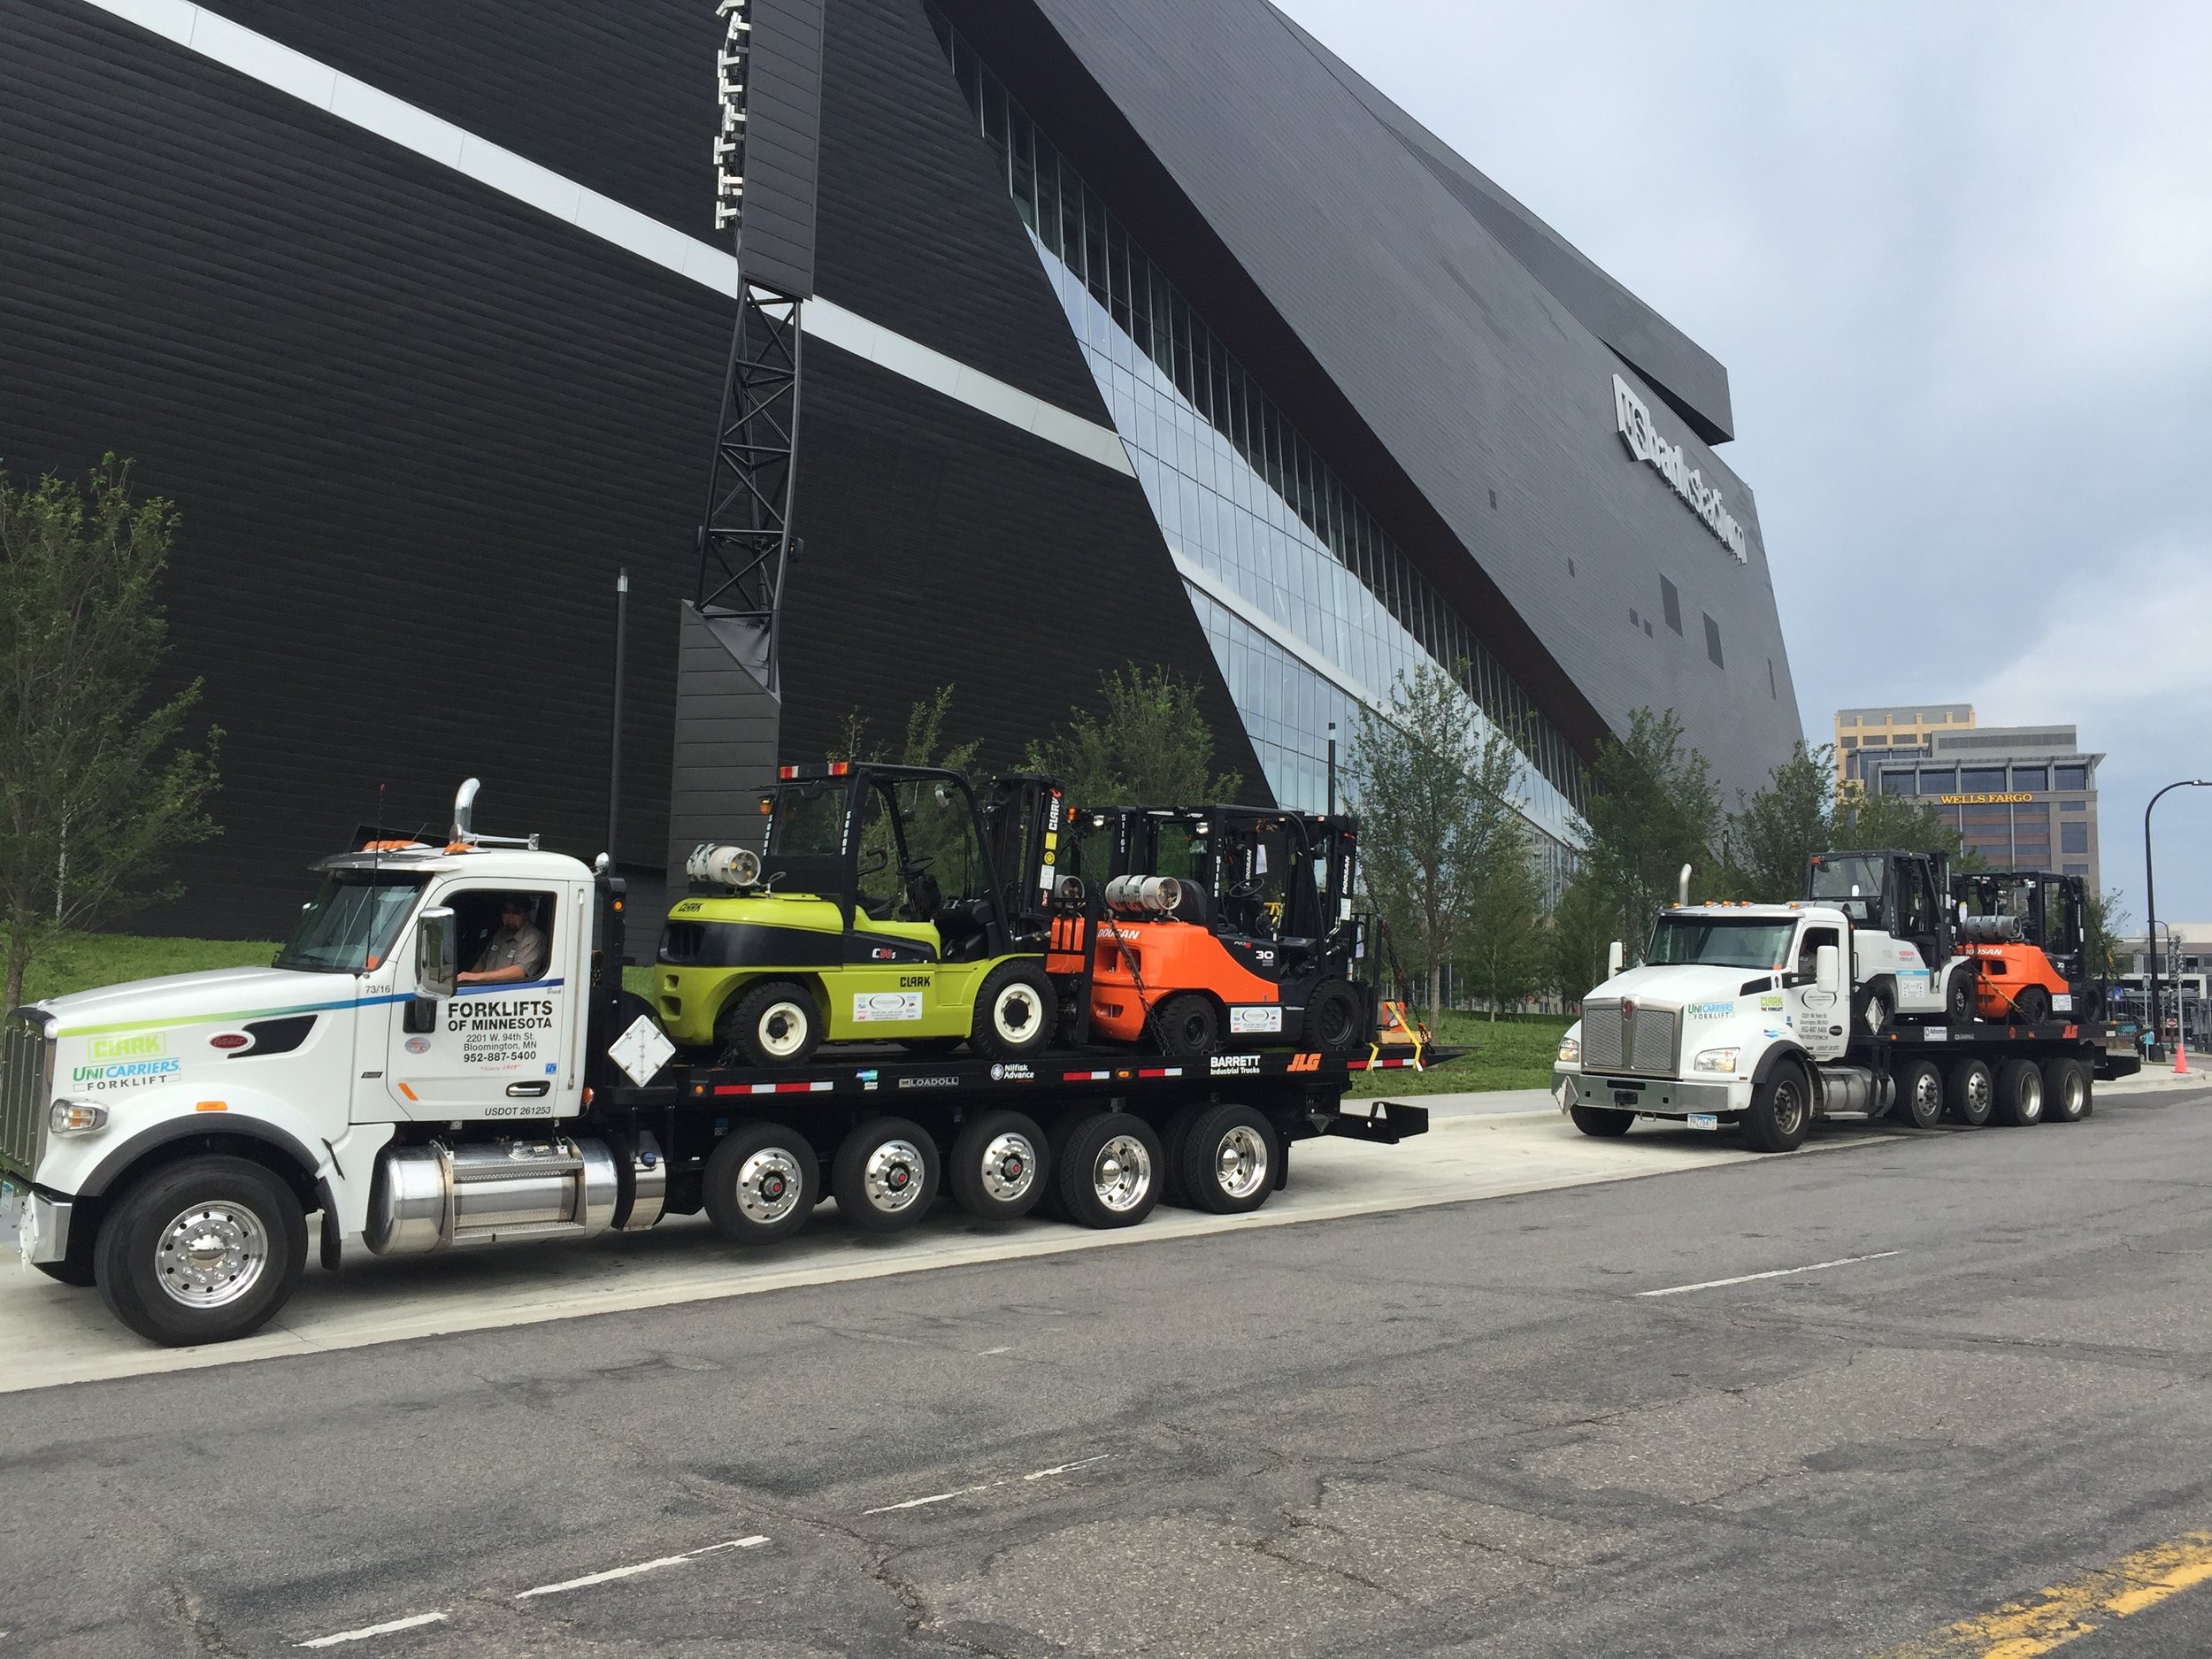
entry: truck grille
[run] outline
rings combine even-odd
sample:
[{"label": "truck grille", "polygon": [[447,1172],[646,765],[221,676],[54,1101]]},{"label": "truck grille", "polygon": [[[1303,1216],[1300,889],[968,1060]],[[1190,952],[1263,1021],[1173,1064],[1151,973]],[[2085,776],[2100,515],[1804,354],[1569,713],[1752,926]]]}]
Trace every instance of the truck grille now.
[{"label": "truck grille", "polygon": [[1624,1021],[1618,1001],[1584,1004],[1583,1065],[1586,1071],[1609,1071],[1671,1077],[1676,1071],[1678,1011],[1640,1003],[1633,1021]]},{"label": "truck grille", "polygon": [[55,1041],[49,1034],[49,1018],[33,1009],[20,1009],[7,1016],[0,1029],[0,1166],[28,1178],[35,1172],[42,1145],[51,1094]]}]

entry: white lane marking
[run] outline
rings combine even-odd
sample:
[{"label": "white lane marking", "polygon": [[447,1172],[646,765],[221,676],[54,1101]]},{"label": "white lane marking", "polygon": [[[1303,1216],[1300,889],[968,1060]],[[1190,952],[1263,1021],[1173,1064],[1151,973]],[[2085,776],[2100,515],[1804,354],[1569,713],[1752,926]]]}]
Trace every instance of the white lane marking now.
[{"label": "white lane marking", "polygon": [[325,1636],[295,1644],[301,1648],[321,1648],[446,1621],[449,1616],[440,1610],[410,1617]]},{"label": "white lane marking", "polygon": [[1660,1297],[1770,1279],[1773,1279],[1896,1256],[1903,1252],[1892,1250],[1812,1263],[1803,1266],[1761,1272],[1635,1293],[1638,1297]]},{"label": "white lane marking", "polygon": [[962,1496],[991,1490],[1019,1481],[1030,1482],[1066,1473],[1107,1461],[1114,1455],[1104,1454],[1038,1471],[1016,1478],[1008,1478],[867,1509],[861,1512],[864,1517],[905,1510],[934,1505]]},{"label": "white lane marking", "polygon": [[765,1535],[751,1535],[673,1555],[591,1574],[520,1592],[512,1599],[520,1600],[558,1594],[681,1564],[701,1555],[726,1549],[755,1548],[771,1541]]},{"label": "white lane marking", "polygon": [[1003,1346],[980,1351],[978,1356],[994,1356],[1006,1354],[1013,1351],[1012,1346]]}]

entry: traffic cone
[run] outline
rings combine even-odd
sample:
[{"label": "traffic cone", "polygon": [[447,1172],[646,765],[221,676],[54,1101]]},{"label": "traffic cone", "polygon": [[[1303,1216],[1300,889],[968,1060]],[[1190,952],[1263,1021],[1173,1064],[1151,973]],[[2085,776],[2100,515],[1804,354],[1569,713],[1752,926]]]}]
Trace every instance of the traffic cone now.
[{"label": "traffic cone", "polygon": [[2185,1046],[2185,1039],[2177,1033],[2172,1071],[2177,1075],[2188,1075],[2190,1071]]}]

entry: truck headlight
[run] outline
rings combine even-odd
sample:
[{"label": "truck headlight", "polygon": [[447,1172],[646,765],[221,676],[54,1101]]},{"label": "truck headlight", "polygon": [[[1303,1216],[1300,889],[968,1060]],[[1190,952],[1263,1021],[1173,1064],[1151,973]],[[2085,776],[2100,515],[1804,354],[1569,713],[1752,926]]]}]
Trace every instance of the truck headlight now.
[{"label": "truck headlight", "polygon": [[1556,1057],[1561,1064],[1579,1064],[1582,1046],[1578,1038],[1566,1037],[1560,1041]]},{"label": "truck headlight", "polygon": [[57,1135],[81,1135],[95,1133],[104,1127],[108,1118],[108,1110],[103,1105],[85,1101],[58,1099],[50,1106],[49,1121],[50,1133]]},{"label": "truck headlight", "polygon": [[1701,1071],[1732,1073],[1736,1069],[1740,1050],[1736,1048],[1731,1047],[1706,1050],[1697,1054],[1693,1063],[1693,1069]]}]

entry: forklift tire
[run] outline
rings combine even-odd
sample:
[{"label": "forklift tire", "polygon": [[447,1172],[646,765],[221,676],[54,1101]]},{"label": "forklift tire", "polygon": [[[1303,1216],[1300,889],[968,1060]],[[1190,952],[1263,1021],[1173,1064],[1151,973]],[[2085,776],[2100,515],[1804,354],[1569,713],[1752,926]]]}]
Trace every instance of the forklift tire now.
[{"label": "forklift tire", "polygon": [[1219,1045],[1219,1018],[1212,999],[1200,993],[1186,993],[1168,999],[1153,1014],[1158,1039],[1163,1052],[1171,1057],[1196,1058],[1211,1054]]},{"label": "forklift tire", "polygon": [[302,1204],[283,1179],[260,1164],[235,1156],[200,1156],[156,1169],[131,1187],[101,1226],[94,1251],[97,1286],[110,1310],[132,1331],[165,1347],[191,1346],[239,1339],[259,1328],[288,1301],[304,1271],[308,1237]]},{"label": "forklift tire", "polygon": [[1044,1195],[1050,1175],[1046,1138],[1032,1119],[1012,1111],[987,1111],[968,1121],[954,1141],[945,1173],[947,1187],[961,1210],[978,1219],[1001,1221],[1017,1219],[1029,1213]]},{"label": "forklift tire", "polygon": [[1933,1061],[1919,1058],[1907,1062],[1896,1075],[1896,1100],[1890,1115],[1893,1121],[1909,1127],[1929,1131],[1939,1126],[1944,1115],[1944,1088],[1941,1071]]},{"label": "forklift tire", "polygon": [[2089,1114],[2090,1082],[2087,1071],[2078,1061],[2062,1058],[2045,1062],[2042,1066],[2045,1121],[2061,1123],[2078,1123]]},{"label": "forklift tire", "polygon": [[1598,1138],[1610,1138],[1624,1135],[1632,1128],[1635,1119],[1634,1112],[1576,1105],[1570,1108],[1570,1116],[1576,1127],[1585,1135]]},{"label": "forklift tire", "polygon": [[1774,1153],[1791,1152],[1801,1145],[1810,1121],[1811,1100],[1809,1080],[1803,1069],[1793,1062],[1776,1064],[1766,1079],[1754,1087],[1750,1105],[1741,1117],[1744,1137],[1754,1150]]},{"label": "forklift tire", "polygon": [[2101,988],[2091,986],[2074,998],[2077,1018],[2085,1022],[2101,1021],[2105,1016],[2105,997]]},{"label": "forklift tire", "polygon": [[2032,1060],[2017,1057],[2005,1060],[1996,1071],[1994,1086],[1995,1115],[2001,1123],[2013,1126],[2031,1126],[2041,1122],[2044,1113],[2043,1076],[2039,1066]]},{"label": "forklift tire", "polygon": [[862,1123],[843,1140],[832,1164],[831,1187],[841,1216],[857,1230],[882,1234],[901,1231],[924,1218],[937,1194],[940,1178],[939,1158],[933,1141],[917,1125],[900,1118],[880,1117]]},{"label": "forklift tire", "polygon": [[1002,963],[987,976],[978,995],[970,1044],[991,1060],[1022,1061],[1033,1057],[1048,1045],[1058,1025],[1057,995],[1040,960],[1014,960]]},{"label": "forklift tire", "polygon": [[1951,1118],[1968,1126],[1978,1126],[1987,1124],[1994,1104],[1993,1084],[1989,1066],[1980,1059],[1969,1057],[1954,1063],[1946,1078],[1946,1108]]},{"label": "forklift tire", "polygon": [[2050,1015],[2050,994],[2043,986],[2031,985],[2022,987],[2014,999],[2013,1012],[2021,1023],[2033,1025],[2046,1022]]},{"label": "forklift tire", "polygon": [[751,1064],[761,1066],[794,1066],[805,1063],[821,1041],[823,1020],[811,995],[804,986],[787,980],[771,980],[751,987],[724,1012],[716,1024],[717,1035],[727,1050],[734,1050]]},{"label": "forklift tire", "polygon": [[781,1240],[803,1225],[818,1202],[820,1176],[818,1156],[810,1144],[795,1130],[778,1123],[760,1123],[735,1129],[718,1141],[705,1164],[703,1194],[705,1211],[718,1233],[734,1242],[763,1244]]},{"label": "forklift tire", "polygon": [[1961,967],[1952,974],[1946,988],[1945,1012],[1947,1025],[1955,1030],[1971,1025],[1978,1005],[1978,995],[1977,972],[1970,967]]},{"label": "forklift tire", "polygon": [[1273,1191],[1279,1169],[1279,1142],[1273,1128],[1265,1117],[1248,1106],[1226,1102],[1208,1108],[1191,1125],[1178,1161],[1179,1185],[1192,1208],[1217,1214],[1242,1214],[1259,1209]]},{"label": "forklift tire", "polygon": [[1052,1174],[1060,1212],[1079,1225],[1102,1229],[1130,1227],[1142,1221],[1156,1205],[1161,1194],[1164,1154],[1156,1133],[1141,1118],[1126,1112],[1101,1111],[1080,1115],[1068,1127],[1064,1140],[1056,1136]]},{"label": "forklift tire", "polygon": [[1355,1054],[1370,1044],[1371,1033],[1363,1030],[1362,999],[1351,986],[1340,980],[1328,980],[1315,988],[1305,1008],[1302,1028],[1304,1046],[1333,1055]]}]

